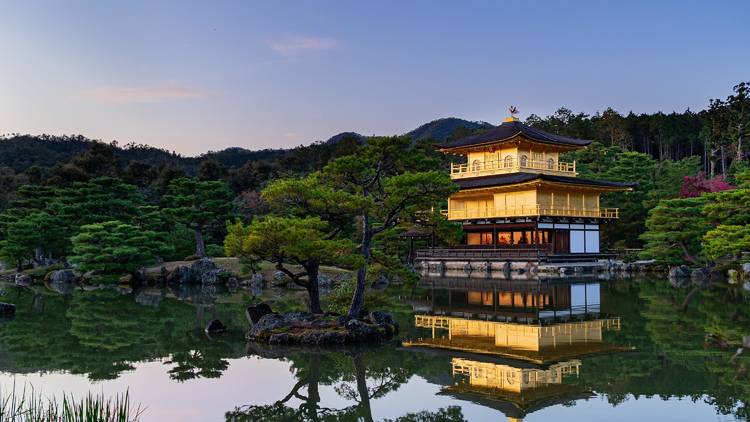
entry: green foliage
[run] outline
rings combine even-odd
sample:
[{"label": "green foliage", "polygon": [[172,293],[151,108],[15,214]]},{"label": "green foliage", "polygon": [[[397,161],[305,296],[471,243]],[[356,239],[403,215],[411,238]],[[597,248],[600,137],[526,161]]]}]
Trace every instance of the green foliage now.
[{"label": "green foliage", "polygon": [[164,243],[159,241],[155,232],[140,229],[135,226],[115,221],[106,222],[82,226],[80,233],[72,238],[73,248],[73,255],[69,257],[71,263],[75,264],[81,272],[94,271],[96,279],[102,282],[115,283],[122,274],[131,274],[143,267],[154,263],[158,257],[169,250]]},{"label": "green foliage", "polygon": [[645,223],[649,209],[654,208],[661,199],[677,198],[684,177],[696,174],[700,165],[699,156],[688,157],[678,161],[666,160],[658,162],[648,154],[633,152],[624,152],[622,148],[617,146],[607,147],[594,141],[588,148],[564,154],[565,160],[576,160],[580,177],[585,178],[638,183],[633,191],[625,192],[607,193],[602,196],[601,207],[620,207],[620,218],[611,224],[603,226],[603,242],[608,245],[619,244],[633,248],[642,246],[639,236],[645,231]]},{"label": "green foliage", "polygon": [[120,179],[109,177],[102,177],[81,183],[75,183],[59,197],[60,207],[59,215],[70,222],[72,232],[84,225],[114,220],[126,223],[131,223],[133,219],[139,212],[139,208],[143,203],[143,198],[135,186],[125,183]]},{"label": "green foliage", "polygon": [[95,395],[89,393],[82,399],[77,399],[72,395],[64,394],[61,401],[55,398],[47,398],[40,394],[33,387],[29,387],[29,394],[26,390],[26,386],[19,391],[14,383],[12,389],[7,393],[0,394],[0,420],[4,421],[49,422],[55,421],[66,422],[137,422],[144,410],[139,407],[132,409],[128,392],[107,399],[102,393]]},{"label": "green foliage", "polygon": [[708,201],[705,206],[704,211],[707,219],[714,225],[724,224],[731,225],[750,225],[750,189],[736,189],[732,190],[719,192],[707,195]]},{"label": "green foliage", "polygon": [[741,256],[741,252],[746,251],[750,251],[750,225],[726,225],[722,224],[716,228],[709,231],[704,235],[702,241],[704,252],[707,257],[715,260],[721,258],[728,258],[738,260]]},{"label": "green foliage", "polygon": [[395,419],[384,419],[384,422],[462,422],[467,420],[464,417],[460,406],[447,406],[449,407],[439,409],[435,412],[428,411],[424,411],[413,413],[408,413]]},{"label": "green foliage", "polygon": [[[327,223],[316,217],[297,218],[269,216],[263,220],[254,221],[247,229],[239,230],[249,232],[249,236],[244,242],[240,241],[242,255],[258,260],[267,260],[272,262],[293,263],[301,264],[310,260],[316,260],[324,264],[348,267],[357,266],[360,262],[358,256],[352,253],[355,246],[349,239],[326,239]],[[230,244],[238,242],[230,239]]]},{"label": "green foliage", "polygon": [[[326,297],[327,310],[332,313],[344,315],[348,312],[356,286],[356,280],[352,279],[344,279],[336,285]],[[393,300],[381,292],[368,289],[365,292],[365,302],[367,309],[376,310],[388,310],[391,305]]]},{"label": "green foliage", "polygon": [[703,208],[707,201],[706,196],[701,197],[665,200],[660,201],[657,206],[650,211],[646,223],[647,231],[641,237],[645,244],[643,253],[645,257],[654,259],[667,264],[680,264],[686,261],[695,264],[699,263],[699,257],[701,250],[700,238],[711,228],[703,215]]},{"label": "green foliage", "polygon": [[221,181],[199,181],[187,178],[173,180],[169,186],[169,193],[162,199],[165,205],[164,212],[175,221],[195,231],[196,241],[196,255],[205,256],[205,245],[203,237],[204,231],[214,226],[222,225],[226,221],[232,219],[233,205],[233,196],[226,183]]}]

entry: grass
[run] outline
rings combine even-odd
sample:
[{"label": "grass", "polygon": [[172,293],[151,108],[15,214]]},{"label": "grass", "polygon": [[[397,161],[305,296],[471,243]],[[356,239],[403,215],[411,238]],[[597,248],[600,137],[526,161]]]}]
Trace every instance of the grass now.
[{"label": "grass", "polygon": [[128,392],[107,399],[103,394],[94,395],[90,393],[82,399],[76,399],[71,395],[64,394],[61,401],[55,398],[46,398],[30,386],[28,393],[26,386],[19,391],[14,383],[10,392],[0,391],[0,422],[133,422],[138,421],[143,410],[139,405],[136,409],[132,408]]}]

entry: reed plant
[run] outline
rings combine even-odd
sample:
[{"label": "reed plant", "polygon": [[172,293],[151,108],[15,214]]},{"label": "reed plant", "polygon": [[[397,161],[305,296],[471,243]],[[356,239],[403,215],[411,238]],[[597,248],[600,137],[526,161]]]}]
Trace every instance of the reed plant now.
[{"label": "reed plant", "polygon": [[133,409],[128,392],[111,397],[105,397],[103,393],[94,395],[89,392],[83,399],[77,399],[72,395],[64,393],[60,399],[54,397],[50,398],[45,397],[31,386],[24,385],[23,389],[17,389],[15,382],[9,391],[4,391],[0,386],[0,422],[134,422],[138,421],[144,409],[139,405]]}]

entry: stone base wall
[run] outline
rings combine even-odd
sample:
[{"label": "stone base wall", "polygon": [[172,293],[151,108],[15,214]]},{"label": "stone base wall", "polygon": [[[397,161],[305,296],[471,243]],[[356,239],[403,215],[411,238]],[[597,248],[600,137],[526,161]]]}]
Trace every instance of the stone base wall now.
[{"label": "stone base wall", "polygon": [[565,262],[547,263],[534,261],[492,260],[483,261],[473,260],[446,260],[425,258],[414,261],[414,268],[424,276],[439,277],[464,277],[502,279],[529,279],[537,277],[547,277],[619,274],[651,272],[654,268],[652,261],[640,261],[629,263],[617,260],[600,260],[589,262]]}]

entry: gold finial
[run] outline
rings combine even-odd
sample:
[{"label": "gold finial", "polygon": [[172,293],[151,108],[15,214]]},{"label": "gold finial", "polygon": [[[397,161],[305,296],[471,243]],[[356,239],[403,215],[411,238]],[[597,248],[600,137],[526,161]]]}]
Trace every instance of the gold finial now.
[{"label": "gold finial", "polygon": [[518,116],[517,118],[518,110],[516,107],[511,105],[509,108],[509,113],[510,111],[511,116],[506,118],[504,121],[506,122],[510,122],[519,121]]}]

